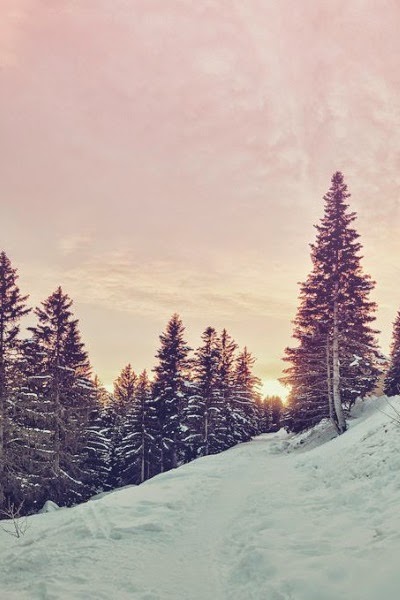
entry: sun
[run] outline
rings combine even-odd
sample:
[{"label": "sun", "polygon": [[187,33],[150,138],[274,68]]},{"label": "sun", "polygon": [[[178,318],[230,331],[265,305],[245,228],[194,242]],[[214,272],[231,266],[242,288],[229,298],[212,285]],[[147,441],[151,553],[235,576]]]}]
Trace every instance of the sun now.
[{"label": "sun", "polygon": [[287,398],[289,393],[289,389],[282,384],[276,379],[263,379],[261,386],[261,392],[263,396],[278,396],[285,402]]}]

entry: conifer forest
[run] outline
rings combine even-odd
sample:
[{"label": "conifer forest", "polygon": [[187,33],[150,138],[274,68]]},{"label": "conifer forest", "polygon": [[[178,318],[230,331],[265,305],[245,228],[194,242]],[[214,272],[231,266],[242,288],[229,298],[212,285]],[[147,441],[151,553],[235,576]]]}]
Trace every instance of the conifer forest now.
[{"label": "conifer forest", "polygon": [[348,417],[357,398],[363,398],[374,391],[380,377],[389,396],[400,391],[400,323],[396,316],[390,360],[384,357],[379,348],[373,323],[376,306],[369,297],[375,282],[363,271],[361,256],[362,246],[354,224],[356,216],[349,206],[350,195],[341,172],[335,172],[324,199],[323,216],[316,226],[316,239],[311,245],[312,270],[300,287],[298,311],[293,322],[294,345],[284,351],[286,366],[282,380],[290,390],[288,401],[284,406],[279,397],[262,398],[259,379],[253,373],[254,358],[247,348],[240,349],[225,328],[220,333],[211,326],[206,327],[197,348],[191,349],[185,341],[185,328],[179,314],[173,314],[159,338],[155,366],[138,374],[130,363],[123,367],[111,393],[107,391],[92,370],[73,310],[73,301],[60,286],[34,310],[35,323],[23,333],[24,320],[31,310],[27,293],[19,288],[17,270],[3,250],[0,256],[0,495],[2,506],[23,506],[24,513],[36,512],[48,499],[64,507],[82,502],[96,494],[126,485],[137,485],[154,476],[200,457],[219,453],[258,434],[284,429],[299,433],[329,418],[339,435],[346,431]]}]

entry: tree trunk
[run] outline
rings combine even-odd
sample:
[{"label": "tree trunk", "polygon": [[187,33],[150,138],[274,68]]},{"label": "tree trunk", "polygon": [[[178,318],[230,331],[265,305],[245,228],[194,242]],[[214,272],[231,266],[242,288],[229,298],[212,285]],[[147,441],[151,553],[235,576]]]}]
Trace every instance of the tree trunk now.
[{"label": "tree trunk", "polygon": [[340,388],[340,372],[339,349],[339,338],[338,317],[337,284],[336,286],[333,313],[333,329],[332,352],[333,367],[332,372],[333,376],[332,380],[333,404],[337,425],[336,425],[338,433],[341,434],[346,431],[346,423],[343,409],[341,401]]},{"label": "tree trunk", "polygon": [[2,506],[4,501],[4,479],[5,457],[4,437],[5,429],[5,406],[4,397],[1,393],[0,398],[0,506]]},{"label": "tree trunk", "polygon": [[55,384],[55,395],[54,399],[55,405],[54,409],[55,411],[55,420],[54,443],[54,474],[58,477],[60,473],[60,460],[61,444],[60,435],[61,415],[60,392],[60,387],[58,379],[58,366]]},{"label": "tree trunk", "polygon": [[5,447],[6,412],[7,408],[6,409],[5,379],[4,346],[4,327],[3,316],[1,316],[0,328],[0,507],[4,502],[5,498],[4,491],[4,480],[6,456]]},{"label": "tree trunk", "polygon": [[142,441],[141,462],[141,468],[140,479],[140,483],[143,483],[145,479],[145,468],[146,460],[145,439],[145,431],[142,424]]},{"label": "tree trunk", "polygon": [[204,421],[205,428],[204,432],[205,440],[205,455],[208,455],[209,453],[209,418],[208,409],[206,409],[205,414],[205,423]]},{"label": "tree trunk", "polygon": [[332,388],[332,379],[330,357],[330,344],[329,333],[326,340],[326,356],[327,378],[327,390],[328,394],[329,416],[331,421],[334,426],[338,431],[338,426],[335,412],[333,403]]},{"label": "tree trunk", "polygon": [[172,469],[177,468],[178,464],[178,459],[176,447],[176,441],[174,438],[173,446],[171,454],[171,467]]},{"label": "tree trunk", "polygon": [[60,385],[60,333],[59,326],[57,330],[56,349],[56,354],[54,380],[54,404],[55,420],[54,443],[54,474],[59,478],[60,472],[61,437],[60,433],[61,425],[61,418]]}]

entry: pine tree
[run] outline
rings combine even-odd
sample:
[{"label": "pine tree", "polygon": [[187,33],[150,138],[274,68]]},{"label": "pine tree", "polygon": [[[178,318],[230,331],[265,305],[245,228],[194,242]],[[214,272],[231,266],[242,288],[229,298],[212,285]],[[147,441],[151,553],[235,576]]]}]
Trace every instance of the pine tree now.
[{"label": "pine tree", "polygon": [[120,374],[114,383],[114,391],[110,407],[109,414],[110,422],[112,422],[111,429],[111,467],[109,484],[112,489],[120,485],[124,478],[121,473],[126,467],[121,449],[121,446],[128,418],[128,414],[132,412],[132,408],[135,402],[136,387],[138,378],[130,363],[122,369]]},{"label": "pine tree", "polygon": [[25,308],[28,296],[22,296],[17,283],[18,278],[16,269],[13,268],[5,252],[0,252],[0,259],[0,506],[5,502],[5,493],[15,486],[13,463],[15,459],[12,455],[12,445],[10,439],[12,432],[12,425],[10,421],[13,400],[12,391],[15,384],[15,369],[16,355],[19,343],[18,336],[20,329],[20,321],[22,317],[29,313],[30,309]]},{"label": "pine tree", "polygon": [[224,407],[221,397],[219,386],[219,376],[220,352],[218,335],[214,328],[208,327],[202,335],[203,345],[196,350],[193,362],[193,378],[189,392],[188,402],[184,416],[185,431],[184,440],[187,462],[199,456],[203,456],[217,452],[221,446],[219,435],[222,431],[225,438],[224,413]]},{"label": "pine tree", "polygon": [[113,489],[119,485],[120,478],[119,457],[119,446],[121,442],[121,420],[119,414],[115,408],[113,395],[110,395],[110,401],[101,409],[101,422],[108,446],[108,466],[109,464],[108,476],[104,484],[104,489]]},{"label": "pine tree", "polygon": [[260,393],[256,399],[257,423],[257,434],[267,433],[268,429],[269,420],[268,419],[268,412],[267,407],[265,403],[265,400]]},{"label": "pine tree", "polygon": [[325,195],[325,214],[317,228],[317,240],[311,245],[312,271],[300,290],[300,306],[296,317],[293,337],[298,341],[298,346],[286,350],[286,360],[292,363],[285,372],[284,382],[291,385],[288,410],[285,417],[287,426],[294,430],[300,430],[312,425],[329,415],[339,434],[346,430],[344,407],[350,408],[357,398],[373,390],[377,377],[376,359],[377,355],[375,333],[370,325],[374,318],[375,304],[369,300],[369,294],[374,285],[369,276],[363,273],[360,262],[361,245],[358,241],[359,236],[351,225],[356,217],[355,213],[349,212],[346,200],[350,197],[341,172],[333,174],[330,191]]},{"label": "pine tree", "polygon": [[27,380],[27,384],[20,392],[20,421],[25,448],[29,448],[29,467],[27,475],[35,485],[35,474],[41,483],[41,495],[36,497],[36,503],[50,498],[58,503],[69,504],[88,498],[91,483],[87,479],[87,432],[90,425],[89,418],[95,404],[95,394],[93,385],[90,380],[90,367],[87,355],[78,330],[78,321],[73,319],[71,310],[72,302],[60,287],[34,311],[38,319],[38,324],[30,329],[33,338],[24,345]]},{"label": "pine tree", "polygon": [[120,374],[114,383],[114,395],[115,408],[123,413],[130,406],[134,399],[137,381],[137,376],[132,368],[131,364],[127,364],[122,370]]},{"label": "pine tree", "polygon": [[282,400],[279,396],[267,396],[264,400],[264,404],[267,417],[267,423],[266,432],[270,433],[279,431],[281,427],[282,416],[284,407]]},{"label": "pine tree", "polygon": [[217,451],[224,450],[234,445],[236,442],[235,428],[236,426],[234,410],[234,400],[235,374],[234,370],[236,357],[237,344],[224,328],[219,339],[219,352],[220,358],[218,370],[218,379],[219,393],[221,398],[223,415],[219,427],[219,438],[222,446]]},{"label": "pine tree", "polygon": [[97,375],[93,376],[93,385],[95,389],[96,400],[100,406],[104,408],[110,404],[111,400],[111,395],[106,389]]},{"label": "pine tree", "polygon": [[161,346],[156,356],[159,362],[154,369],[155,377],[153,388],[153,397],[156,404],[160,435],[159,443],[160,455],[160,471],[164,471],[177,466],[182,462],[184,454],[183,439],[184,433],[182,429],[183,412],[187,401],[187,388],[186,383],[189,377],[190,361],[188,357],[190,349],[184,340],[184,327],[179,316],[175,313],[168,323],[165,333],[160,335]]},{"label": "pine tree", "polygon": [[87,457],[85,464],[85,472],[89,493],[91,495],[111,489],[109,485],[111,472],[111,438],[110,433],[104,418],[104,407],[101,403],[96,395],[96,388],[94,385],[94,395],[95,401],[92,406],[89,415],[86,434],[86,443],[84,448],[84,452]]},{"label": "pine tree", "polygon": [[128,410],[126,421],[123,428],[120,448],[121,462],[121,469],[120,476],[122,485],[142,483],[152,475],[151,466],[159,460],[157,444],[158,425],[156,409],[152,400],[151,388],[146,370],[139,375],[136,388],[135,399]]},{"label": "pine tree", "polygon": [[400,394],[400,312],[399,310],[393,328],[393,334],[391,347],[389,368],[386,374],[384,385],[384,393],[389,396],[392,396]]},{"label": "pine tree", "polygon": [[87,468],[87,476],[90,483],[92,494],[111,489],[112,447],[111,448],[112,433],[109,421],[108,408],[111,402],[111,395],[105,388],[97,375],[95,375],[92,380],[94,401],[89,417],[85,451],[88,457]]},{"label": "pine tree", "polygon": [[250,440],[257,432],[257,410],[256,401],[259,394],[257,390],[261,383],[258,377],[254,376],[253,369],[255,360],[245,347],[236,359],[236,363],[234,377],[234,389],[232,407],[233,413],[235,441],[238,443]]},{"label": "pine tree", "polygon": [[13,418],[14,433],[13,440],[13,452],[18,465],[19,486],[13,490],[11,501],[17,504],[24,501],[24,511],[29,513],[40,508],[48,497],[47,491],[54,476],[52,469],[52,458],[54,454],[54,428],[55,414],[54,407],[50,399],[50,387],[51,375],[45,374],[44,359],[44,353],[38,343],[32,339],[22,341],[22,354],[19,366],[20,378],[16,394],[15,408]]}]

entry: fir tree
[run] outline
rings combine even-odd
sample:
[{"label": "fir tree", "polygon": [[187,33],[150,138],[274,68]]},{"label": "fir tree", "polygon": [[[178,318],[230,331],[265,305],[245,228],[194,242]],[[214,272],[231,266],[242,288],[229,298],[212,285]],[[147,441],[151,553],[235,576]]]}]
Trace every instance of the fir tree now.
[{"label": "fir tree", "polygon": [[121,485],[142,483],[152,475],[152,466],[159,460],[157,444],[158,425],[156,409],[152,400],[150,383],[146,371],[143,371],[138,378],[134,402],[129,407],[126,420],[123,428],[120,448],[121,464],[120,479]]},{"label": "fir tree", "polygon": [[299,311],[294,322],[295,327],[293,336],[300,344],[295,348],[287,349],[285,359],[293,364],[285,371],[284,382],[292,386],[286,418],[287,425],[295,431],[312,425],[328,414],[340,434],[346,430],[344,407],[350,408],[358,396],[363,396],[374,388],[377,377],[376,359],[377,355],[375,333],[370,325],[374,318],[375,304],[369,300],[369,294],[374,285],[369,276],[363,273],[360,262],[361,245],[358,241],[359,236],[351,225],[357,216],[348,210],[347,200],[349,196],[341,172],[333,174],[330,191],[325,195],[325,214],[317,228],[317,240],[311,245],[312,271],[301,287]]},{"label": "fir tree", "polygon": [[111,463],[110,480],[109,484],[111,488],[119,486],[124,479],[121,472],[127,468],[124,462],[124,458],[121,452],[121,445],[123,441],[124,433],[129,413],[131,414],[135,402],[135,398],[137,381],[137,376],[130,363],[122,369],[120,374],[114,383],[114,391],[109,411],[109,416],[111,427]]},{"label": "fir tree", "polygon": [[47,492],[53,477],[51,460],[54,453],[54,437],[53,424],[55,420],[55,412],[50,397],[50,385],[51,375],[44,375],[44,354],[40,346],[32,338],[22,342],[22,355],[19,367],[21,375],[16,395],[15,409],[13,421],[14,427],[13,445],[18,464],[19,487],[13,491],[11,501],[17,504],[24,500],[24,511],[30,512],[38,509],[47,498]]},{"label": "fir tree", "polygon": [[132,368],[131,364],[127,364],[122,370],[120,374],[114,383],[114,398],[115,408],[123,413],[124,413],[134,400],[137,381],[137,376]]},{"label": "fir tree", "polygon": [[268,409],[265,403],[265,399],[259,394],[255,401],[256,405],[257,417],[257,434],[267,433],[268,429]]},{"label": "fir tree", "polygon": [[177,466],[181,463],[184,456],[182,423],[184,411],[187,399],[187,391],[186,382],[189,377],[190,362],[188,356],[190,349],[184,340],[184,327],[179,316],[175,313],[168,323],[165,333],[160,335],[161,347],[157,353],[158,365],[154,368],[155,378],[153,388],[153,395],[157,410],[160,435],[159,443],[160,455],[160,470],[164,471]]},{"label": "fir tree", "polygon": [[60,287],[34,311],[38,319],[38,324],[30,329],[33,338],[24,345],[27,379],[27,385],[21,390],[20,421],[25,432],[25,447],[29,448],[30,462],[29,477],[37,474],[41,482],[42,497],[35,499],[39,501],[49,498],[59,503],[70,504],[84,499],[88,496],[90,483],[87,479],[86,470],[87,455],[86,448],[89,417],[95,403],[94,388],[90,380],[90,367],[87,355],[78,330],[78,321],[73,319],[71,310],[72,302]]},{"label": "fir tree", "polygon": [[111,475],[111,436],[104,417],[104,407],[96,395],[96,388],[93,384],[94,390],[94,396],[95,400],[89,413],[84,451],[87,458],[85,462],[85,473],[90,495],[111,489],[109,484]]},{"label": "fir tree", "polygon": [[259,394],[257,390],[261,383],[258,377],[254,376],[253,369],[255,360],[245,347],[236,360],[235,372],[234,377],[233,409],[234,430],[235,440],[237,443],[249,440],[257,431],[257,410],[256,401]]},{"label": "fir tree", "polygon": [[392,396],[400,394],[400,312],[399,310],[393,328],[393,334],[391,347],[389,368],[386,374],[384,385],[384,393],[389,396]]},{"label": "fir tree", "polygon": [[119,485],[120,477],[119,454],[119,447],[122,437],[122,432],[121,419],[119,414],[115,408],[113,395],[110,395],[110,401],[101,409],[101,422],[107,440],[109,453],[108,460],[109,469],[107,479],[104,484],[105,489],[113,489]]},{"label": "fir tree", "polygon": [[28,296],[22,296],[17,283],[18,278],[16,269],[13,268],[5,252],[0,252],[0,259],[0,507],[4,502],[5,493],[15,486],[13,474],[14,469],[13,464],[14,460],[10,438],[12,427],[10,420],[10,414],[13,400],[12,391],[15,384],[15,371],[16,355],[18,348],[18,336],[20,329],[20,319],[31,311],[25,307]]},{"label": "fir tree", "polygon": [[108,392],[97,375],[93,376],[93,385],[95,389],[95,394],[97,403],[103,408],[110,404],[112,395]]},{"label": "fir tree", "polygon": [[189,393],[189,397],[184,417],[185,431],[184,439],[187,460],[191,460],[199,456],[203,456],[217,452],[222,447],[218,435],[222,433],[225,439],[224,407],[220,392],[219,381],[220,352],[218,335],[214,328],[208,327],[202,335],[203,345],[196,350],[193,362],[193,379]]},{"label": "fir tree", "polygon": [[219,356],[218,379],[219,393],[221,398],[223,415],[219,427],[219,438],[221,445],[218,451],[224,450],[232,446],[236,443],[235,426],[236,428],[234,409],[234,399],[235,373],[234,369],[236,356],[237,344],[224,328],[219,339]]},{"label": "fir tree", "polygon": [[282,418],[284,406],[282,400],[279,396],[267,396],[264,400],[265,411],[267,416],[267,423],[266,432],[270,433],[279,431],[281,427]]}]

